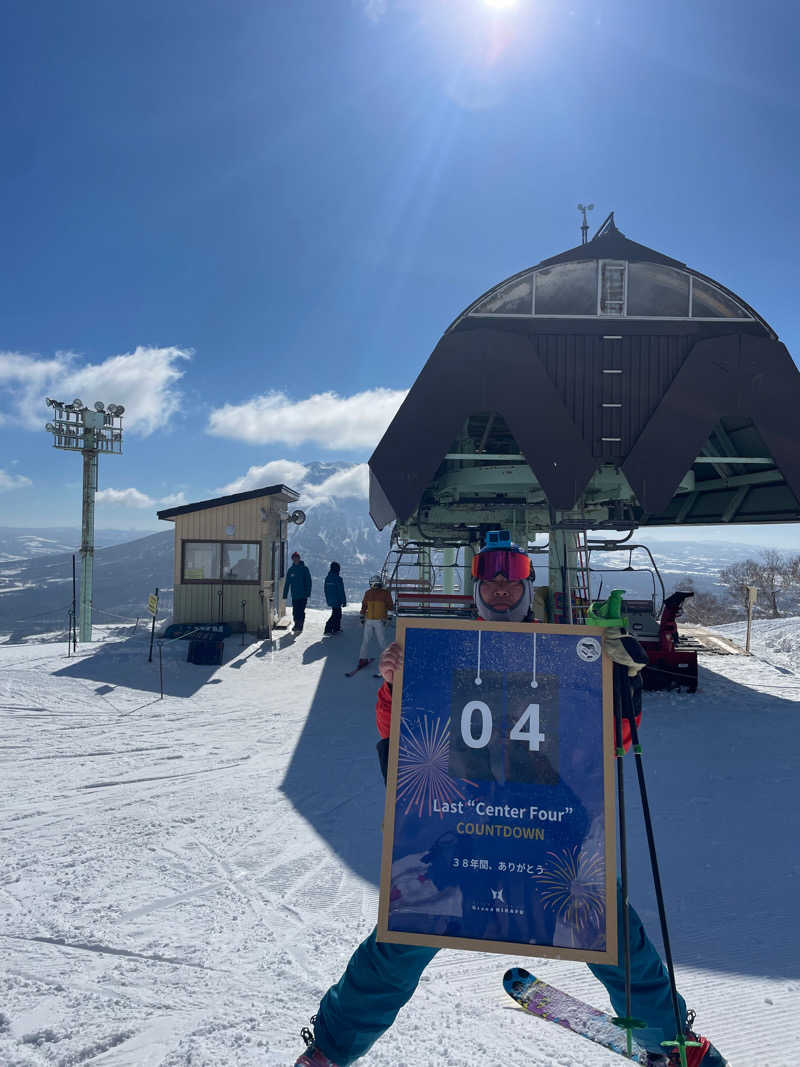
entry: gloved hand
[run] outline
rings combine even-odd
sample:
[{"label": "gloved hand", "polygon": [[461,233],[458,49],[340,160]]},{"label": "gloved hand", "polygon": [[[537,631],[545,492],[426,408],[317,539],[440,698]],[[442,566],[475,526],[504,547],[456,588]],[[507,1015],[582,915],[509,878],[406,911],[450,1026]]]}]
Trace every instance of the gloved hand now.
[{"label": "gloved hand", "polygon": [[604,632],[604,649],[612,661],[626,667],[629,677],[635,677],[649,662],[646,652],[637,639],[625,633],[619,628],[608,627]]},{"label": "gloved hand", "polygon": [[360,622],[363,627],[365,620],[365,618],[362,614],[360,617]]}]

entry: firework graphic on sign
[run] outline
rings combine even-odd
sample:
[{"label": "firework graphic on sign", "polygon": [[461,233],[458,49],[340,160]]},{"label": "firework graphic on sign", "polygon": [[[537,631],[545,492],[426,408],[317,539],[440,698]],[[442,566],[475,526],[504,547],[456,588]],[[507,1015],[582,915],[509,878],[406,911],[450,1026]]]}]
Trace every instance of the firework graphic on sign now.
[{"label": "firework graphic on sign", "polygon": [[605,909],[605,864],[601,854],[576,846],[559,854],[548,852],[551,862],[550,869],[543,874],[533,876],[541,889],[541,900],[547,908],[555,911],[557,918],[570,928],[574,940],[575,932],[584,930],[587,926],[596,927],[602,923]]},{"label": "firework graphic on sign", "polygon": [[438,718],[419,717],[413,725],[406,720],[402,721],[398,760],[398,770],[397,801],[406,803],[404,815],[416,807],[420,818],[426,808],[428,816],[433,813],[433,799],[437,800],[439,804],[464,799],[464,795],[454,783],[447,772],[449,753],[449,724],[444,725]]}]

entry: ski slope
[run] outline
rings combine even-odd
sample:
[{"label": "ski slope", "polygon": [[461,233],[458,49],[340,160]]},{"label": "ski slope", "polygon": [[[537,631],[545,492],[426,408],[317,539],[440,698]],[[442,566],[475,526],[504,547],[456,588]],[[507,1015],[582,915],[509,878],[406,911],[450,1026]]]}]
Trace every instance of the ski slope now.
[{"label": "ski slope", "polygon": [[[132,1065],[287,1067],[302,1048],[298,1033],[375,919],[383,787],[375,755],[374,697],[377,684],[370,669],[345,679],[358,656],[358,616],[346,612],[342,636],[322,642],[323,611],[309,611],[305,632],[295,641],[285,635],[272,646],[228,639],[223,667],[187,665],[185,642],[164,645],[165,698],[160,700],[158,656],[148,664],[146,634],[97,626],[97,641],[67,659],[65,645],[39,637],[20,644],[0,644],[1,771],[0,810],[0,1064],[117,1067]],[[770,622],[754,624],[754,658],[703,655],[697,695],[647,694],[642,738],[680,990],[697,1013],[697,1024],[738,1067],[796,1067],[800,1042],[800,867],[797,769],[800,755],[800,619],[780,619],[780,652],[770,644]],[[607,1008],[604,990],[580,963],[442,951],[394,1027],[361,1062],[372,1067],[613,1067],[626,1061],[569,1033],[518,1012],[502,990],[503,971],[519,962],[575,995]],[[633,901],[655,939],[657,924],[632,765],[627,767]]]}]

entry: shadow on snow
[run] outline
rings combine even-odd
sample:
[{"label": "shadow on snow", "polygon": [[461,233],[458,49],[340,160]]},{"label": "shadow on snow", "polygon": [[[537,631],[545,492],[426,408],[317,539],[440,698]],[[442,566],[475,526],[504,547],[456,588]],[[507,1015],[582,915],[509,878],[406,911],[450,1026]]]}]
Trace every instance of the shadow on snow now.
[{"label": "shadow on snow", "polygon": [[[798,869],[793,859],[800,830],[800,813],[796,804],[796,769],[800,755],[800,704],[735,683],[701,667],[698,697],[687,694],[646,694],[641,738],[645,773],[675,963],[719,971],[796,977],[796,905]],[[323,645],[328,657],[311,708],[280,789],[354,874],[378,884],[384,792],[376,756],[375,697],[379,683],[371,666],[348,680],[343,673],[357,662],[356,625],[346,619],[343,635]],[[641,915],[653,941],[661,940],[633,756],[626,758],[626,801],[632,902]],[[304,659],[324,654],[314,645]],[[776,673],[777,686],[787,683]]]}]

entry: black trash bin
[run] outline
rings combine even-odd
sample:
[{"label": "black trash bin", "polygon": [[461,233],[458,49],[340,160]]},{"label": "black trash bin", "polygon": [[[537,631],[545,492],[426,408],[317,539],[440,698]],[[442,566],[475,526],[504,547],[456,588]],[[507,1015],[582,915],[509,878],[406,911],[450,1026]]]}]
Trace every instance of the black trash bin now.
[{"label": "black trash bin", "polygon": [[200,630],[189,641],[187,662],[199,665],[220,665],[223,659],[224,641],[218,631],[206,631]]}]

